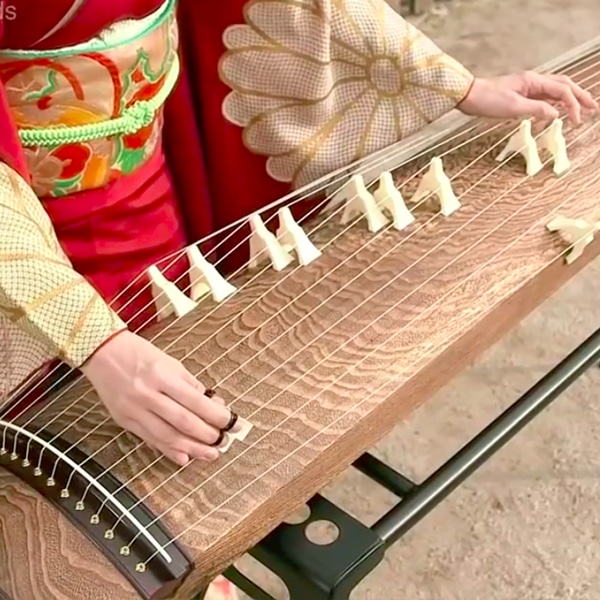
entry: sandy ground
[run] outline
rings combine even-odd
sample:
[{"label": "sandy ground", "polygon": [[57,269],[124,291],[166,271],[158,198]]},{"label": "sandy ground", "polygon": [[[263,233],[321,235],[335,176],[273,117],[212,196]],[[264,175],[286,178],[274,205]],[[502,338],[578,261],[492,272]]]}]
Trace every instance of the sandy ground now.
[{"label": "sandy ground", "polygon": [[[596,403],[595,385],[600,379],[599,371],[581,381],[389,552],[383,564],[364,581],[351,597],[356,600],[600,600],[600,451],[600,409]],[[376,452],[415,480],[424,478],[600,324],[596,301],[600,294],[600,263],[592,265],[431,401],[378,445]],[[438,5],[436,13],[414,20],[446,50],[480,74],[495,73],[536,66],[600,34],[600,2],[596,0],[452,0]],[[349,472],[324,494],[369,524],[393,504],[391,498],[355,472]],[[286,598],[276,583],[268,586],[277,598]]]}]

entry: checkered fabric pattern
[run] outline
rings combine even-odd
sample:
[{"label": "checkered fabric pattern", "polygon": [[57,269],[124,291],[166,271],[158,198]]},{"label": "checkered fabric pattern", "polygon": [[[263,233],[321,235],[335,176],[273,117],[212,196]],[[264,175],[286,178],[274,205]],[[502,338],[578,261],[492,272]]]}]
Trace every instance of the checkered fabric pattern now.
[{"label": "checkered fabric pattern", "polygon": [[454,108],[468,93],[474,78],[462,65],[444,53],[430,40],[406,21],[383,0],[249,0],[245,8],[245,23],[233,25],[226,30],[224,40],[227,50],[220,63],[220,77],[232,90],[224,101],[223,112],[228,120],[242,128],[245,144],[251,151],[268,157],[267,169],[272,177],[299,187],[398,141]]},{"label": "checkered fabric pattern", "polygon": [[60,358],[72,366],[80,366],[102,342],[125,326],[87,281],[73,269],[59,244],[48,216],[32,190],[18,174],[5,165],[0,165],[0,338],[4,341],[0,361],[0,397],[20,384],[34,371],[53,358]]}]

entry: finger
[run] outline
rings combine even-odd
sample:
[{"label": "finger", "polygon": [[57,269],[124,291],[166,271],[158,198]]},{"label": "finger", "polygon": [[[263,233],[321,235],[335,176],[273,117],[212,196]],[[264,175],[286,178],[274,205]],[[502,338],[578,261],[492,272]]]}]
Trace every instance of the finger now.
[{"label": "finger", "polygon": [[[229,408],[230,413],[230,417],[228,423],[224,427],[220,428],[222,430],[220,431],[236,433],[242,430],[242,426],[239,420],[239,416],[233,411]],[[219,396],[216,396],[214,390],[207,389],[205,393],[210,400],[215,402],[221,406],[226,406],[225,400]]]},{"label": "finger", "polygon": [[553,120],[559,117],[559,111],[547,102],[540,100],[534,100],[520,96],[514,101],[513,110],[515,116],[522,116],[529,115],[534,118],[546,121]]},{"label": "finger", "polygon": [[566,109],[570,120],[576,124],[579,124],[581,120],[581,106],[570,86],[567,84],[549,77],[538,76],[531,87],[531,92],[530,96],[536,99],[544,101],[552,99],[562,102]]},{"label": "finger", "polygon": [[157,448],[169,458],[184,467],[191,458],[211,461],[220,457],[217,449],[196,440],[179,432],[169,423],[162,418],[147,410],[129,429],[149,444]]},{"label": "finger", "polygon": [[590,92],[584,89],[573,81],[570,77],[563,75],[551,75],[552,78],[570,87],[573,93],[583,107],[594,110],[599,108],[598,103]]},{"label": "finger", "polygon": [[[177,432],[206,445],[210,445],[214,444],[218,441],[220,434],[220,429],[209,424],[202,418],[198,416],[188,409],[176,398],[169,397],[158,393],[147,406],[154,414],[171,425]],[[202,403],[211,403],[212,401],[201,395]]]},{"label": "finger", "polygon": [[147,445],[160,453],[179,466],[184,466],[188,464],[190,460],[189,454],[169,447],[160,447],[162,446],[161,442],[155,439],[153,435],[148,432],[139,422],[128,426],[128,430],[144,441]]},{"label": "finger", "polygon": [[164,382],[161,391],[169,397],[175,400],[190,412],[208,424],[218,429],[225,427],[230,420],[231,412],[222,404],[214,401],[215,397],[208,399],[204,393],[205,389],[203,385],[186,372],[182,377],[172,378]]}]

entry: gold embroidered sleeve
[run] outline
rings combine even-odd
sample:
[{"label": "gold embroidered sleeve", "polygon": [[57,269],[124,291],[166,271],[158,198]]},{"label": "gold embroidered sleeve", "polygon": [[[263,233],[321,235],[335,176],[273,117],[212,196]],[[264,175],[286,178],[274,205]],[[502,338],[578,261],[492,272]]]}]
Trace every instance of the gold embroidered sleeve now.
[{"label": "gold embroidered sleeve", "polygon": [[429,39],[401,17],[383,0],[249,0],[245,7],[245,23],[228,27],[224,36],[226,51],[220,63],[220,77],[232,90],[224,102],[223,111],[228,120],[242,127],[245,144],[253,152],[268,156],[267,168],[272,177],[298,187],[396,142],[453,109],[468,93],[474,77],[460,64],[444,53]]},{"label": "gold embroidered sleeve", "polygon": [[59,245],[50,220],[38,199],[24,180],[7,166],[0,163],[0,311],[6,319],[33,338],[51,356],[60,358],[72,366],[80,366],[102,342],[125,326],[88,282],[75,271]]}]

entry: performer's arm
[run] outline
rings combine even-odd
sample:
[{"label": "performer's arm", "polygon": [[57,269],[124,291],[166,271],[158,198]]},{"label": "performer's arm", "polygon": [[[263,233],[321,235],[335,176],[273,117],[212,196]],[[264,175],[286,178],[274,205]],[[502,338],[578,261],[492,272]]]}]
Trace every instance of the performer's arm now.
[{"label": "performer's arm", "polygon": [[250,150],[270,157],[267,170],[277,179],[300,185],[408,136],[455,107],[466,97],[474,81],[473,75],[457,61],[440,50],[435,44],[392,9],[384,0],[320,0],[293,2],[282,0],[252,0],[246,5],[245,24],[229,26],[223,37],[227,50],[220,61],[220,76],[232,91],[224,101],[223,112],[227,119],[244,128],[244,141]]},{"label": "performer's arm", "polygon": [[251,151],[269,157],[266,168],[276,180],[292,182],[297,187],[405,138],[456,107],[469,114],[504,118],[516,116],[555,117],[559,114],[546,100],[556,100],[566,105],[573,120],[577,122],[580,107],[596,108],[593,98],[568,79],[530,73],[491,79],[477,78],[397,13],[383,0],[251,0],[245,4],[245,23],[229,26],[224,35],[225,51],[220,64],[220,77],[231,90],[223,105],[223,112],[228,120],[244,128],[243,141]]},{"label": "performer's arm", "polygon": [[90,284],[74,270],[60,247],[49,218],[38,199],[24,180],[7,165],[0,163],[0,310],[15,324],[42,343],[50,354],[60,358],[73,367],[78,367],[86,361],[99,346],[126,327]]}]

